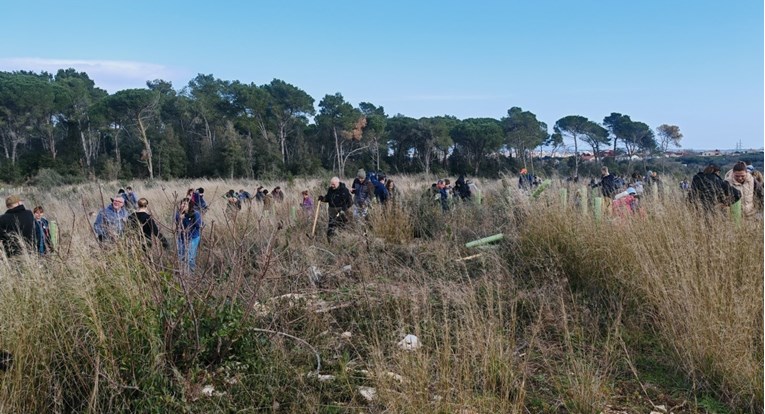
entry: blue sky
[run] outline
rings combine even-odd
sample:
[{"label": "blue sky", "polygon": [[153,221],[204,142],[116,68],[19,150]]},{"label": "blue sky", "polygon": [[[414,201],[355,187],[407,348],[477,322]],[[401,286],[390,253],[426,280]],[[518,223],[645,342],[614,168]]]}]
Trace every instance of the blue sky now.
[{"label": "blue sky", "polygon": [[683,147],[699,149],[734,148],[739,140],[745,148],[762,148],[764,139],[763,0],[719,1],[694,0],[592,1],[338,1],[224,1],[216,2],[131,0],[127,2],[73,0],[67,3],[40,0],[33,2],[5,2],[0,19],[0,70],[51,70],[70,67],[86,72],[108,92],[144,86],[147,79],[165,79],[180,89],[199,73],[261,85],[279,78],[308,92],[318,102],[324,95],[339,92],[354,105],[364,101],[383,106],[390,116],[399,113],[413,117],[444,115],[502,118],[513,105],[533,112],[551,127],[557,119],[567,115],[581,115],[598,122],[613,111],[625,114],[654,128],[664,123],[678,125],[684,135]]}]

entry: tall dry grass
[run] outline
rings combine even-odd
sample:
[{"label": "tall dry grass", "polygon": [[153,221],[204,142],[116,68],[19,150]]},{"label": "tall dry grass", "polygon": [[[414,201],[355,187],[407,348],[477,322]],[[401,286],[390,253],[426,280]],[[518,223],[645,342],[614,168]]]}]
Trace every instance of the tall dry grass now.
[{"label": "tall dry grass", "polygon": [[[711,395],[734,411],[762,411],[763,222],[736,224],[724,217],[706,220],[684,207],[675,191],[644,199],[645,216],[626,219],[605,217],[600,222],[574,205],[573,187],[564,200],[556,184],[535,199],[497,181],[481,182],[483,205],[455,203],[447,214],[422,194],[429,183],[413,177],[394,177],[402,194],[394,207],[373,207],[369,221],[348,227],[329,243],[324,236],[326,211],[320,217],[316,238],[310,235],[312,218],[297,210],[300,190],[309,189],[316,200],[327,184],[318,180],[265,183],[268,189],[281,184],[288,198],[272,212],[264,212],[260,204],[248,204],[234,217],[227,215],[221,195],[229,189],[254,189],[256,183],[244,181],[184,181],[133,186],[140,196],[149,198],[151,210],[171,240],[173,208],[187,188],[203,186],[210,204],[196,273],[184,273],[172,249],[145,252],[130,242],[104,249],[95,242],[90,226],[103,197],[106,202],[118,183],[85,185],[26,195],[27,205],[42,204],[62,229],[58,253],[43,260],[26,255],[0,264],[0,347],[14,354],[13,368],[0,375],[0,412],[219,412],[249,410],[295,412],[601,412],[611,405],[631,411],[651,411],[670,392],[684,392],[686,411],[704,411],[694,398]],[[666,354],[690,386],[655,393],[634,361],[653,358],[656,353]],[[463,243],[500,232],[506,237],[492,248],[468,249]],[[401,350],[396,344],[407,334],[418,335],[423,347],[414,351]],[[369,402],[358,393],[361,386],[375,387],[377,396]],[[644,342],[658,344],[659,350],[642,350]]]}]

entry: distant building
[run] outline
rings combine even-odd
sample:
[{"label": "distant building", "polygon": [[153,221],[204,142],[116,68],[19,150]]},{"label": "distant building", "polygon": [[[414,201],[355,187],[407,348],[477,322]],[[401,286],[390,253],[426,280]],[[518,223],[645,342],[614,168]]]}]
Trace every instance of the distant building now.
[{"label": "distant building", "polygon": [[667,151],[664,153],[665,157],[672,158],[677,158],[682,157],[686,155],[686,152],[682,151]]},{"label": "distant building", "polygon": [[593,161],[595,160],[595,156],[592,154],[588,152],[583,152],[581,153],[580,154],[580,159],[585,162]]},{"label": "distant building", "polygon": [[712,151],[703,151],[701,154],[701,156],[721,156],[722,154],[722,152],[720,150],[716,149]]}]

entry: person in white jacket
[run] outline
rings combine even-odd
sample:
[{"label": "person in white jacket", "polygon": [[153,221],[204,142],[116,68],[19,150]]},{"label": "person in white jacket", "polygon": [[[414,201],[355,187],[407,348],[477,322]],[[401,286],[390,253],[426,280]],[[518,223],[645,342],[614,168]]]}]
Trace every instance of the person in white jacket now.
[{"label": "person in white jacket", "polygon": [[757,210],[755,206],[755,199],[762,200],[763,196],[762,190],[755,185],[753,176],[747,170],[747,165],[740,161],[735,164],[733,168],[726,173],[725,179],[729,184],[740,192],[741,198],[741,205],[743,216],[747,218],[751,218],[757,215]]}]

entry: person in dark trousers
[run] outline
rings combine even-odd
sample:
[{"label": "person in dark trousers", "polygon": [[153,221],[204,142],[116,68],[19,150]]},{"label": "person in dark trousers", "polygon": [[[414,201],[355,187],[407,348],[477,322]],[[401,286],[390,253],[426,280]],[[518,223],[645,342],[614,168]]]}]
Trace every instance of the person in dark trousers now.
[{"label": "person in dark trousers", "polygon": [[138,199],[136,205],[139,208],[128,217],[128,224],[134,229],[139,231],[140,240],[144,249],[151,248],[155,241],[159,240],[163,248],[167,248],[169,244],[166,238],[161,233],[159,228],[148,209],[148,200],[145,198]]},{"label": "person in dark trousers", "polygon": [[720,168],[714,164],[710,164],[702,171],[698,173],[693,177],[688,195],[688,201],[694,206],[701,211],[712,214],[722,211],[723,207],[734,203],[740,199],[740,192],[719,176]]},{"label": "person in dark trousers", "polygon": [[0,216],[0,240],[7,255],[12,256],[21,254],[24,249],[24,244],[31,248],[34,242],[34,233],[35,221],[33,213],[25,208],[22,201],[18,195],[11,195],[6,200],[7,211]]},{"label": "person in dark trousers", "polygon": [[327,202],[329,206],[328,211],[328,224],[327,235],[328,239],[335,235],[336,229],[345,225],[348,221],[348,211],[353,205],[353,200],[349,190],[344,183],[340,182],[339,177],[334,177],[330,180],[330,184],[326,195],[318,197],[319,202]]},{"label": "person in dark trousers", "polygon": [[50,230],[50,226],[48,221],[44,216],[44,210],[42,206],[37,206],[33,209],[34,223],[35,228],[34,237],[34,244],[37,251],[41,256],[52,252],[53,247]]}]

